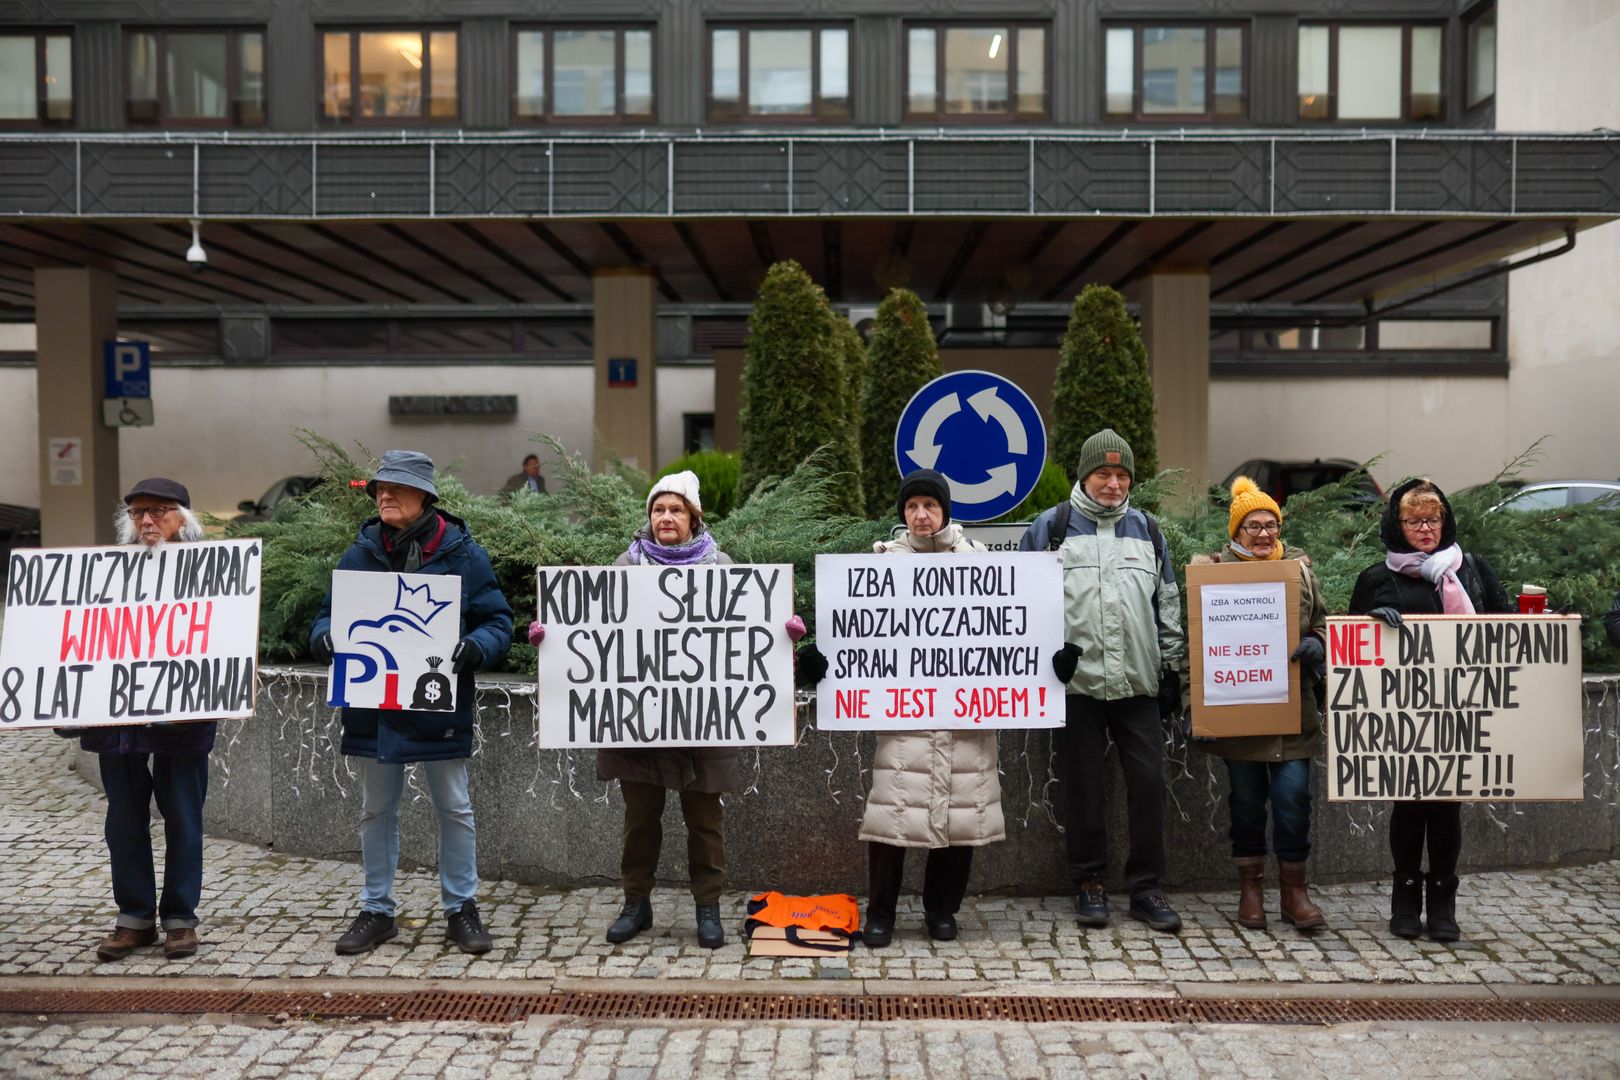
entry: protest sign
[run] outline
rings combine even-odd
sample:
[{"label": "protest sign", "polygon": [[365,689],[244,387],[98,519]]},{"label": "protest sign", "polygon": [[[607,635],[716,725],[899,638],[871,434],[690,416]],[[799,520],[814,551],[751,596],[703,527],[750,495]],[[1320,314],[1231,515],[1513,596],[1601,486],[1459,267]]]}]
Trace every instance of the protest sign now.
[{"label": "protest sign", "polygon": [[1281,560],[1196,564],[1187,567],[1188,622],[1193,735],[1202,738],[1299,733],[1301,724],[1300,670],[1289,658],[1300,636],[1299,616],[1300,564],[1297,560]]},{"label": "protest sign", "polygon": [[1327,706],[1327,783],[1329,800],[1556,801],[1583,798],[1580,620],[1579,616],[1407,616],[1403,628],[1391,628],[1372,618],[1329,618]]},{"label": "protest sign", "polygon": [[792,745],[795,740],[792,649],[784,624],[793,615],[791,565],[703,566],[543,567],[538,570],[537,616],[547,635],[538,650],[538,744],[544,748],[595,747],[627,748]]},{"label": "protest sign", "polygon": [[329,706],[414,711],[454,711],[457,681],[451,673],[451,656],[460,638],[461,581],[460,576],[350,571],[335,571],[332,576],[331,629],[335,654],[329,669]]},{"label": "protest sign", "polygon": [[829,672],[817,689],[817,727],[823,730],[903,730],[1062,727],[1065,715],[1064,688],[1052,669],[1051,658],[1064,644],[1062,571],[1056,553],[949,553],[914,555],[817,555],[816,560],[817,645],[828,661]]},{"label": "protest sign", "polygon": [[17,550],[9,556],[3,641],[0,645],[0,726],[20,728],[84,726],[251,717],[256,684],[261,544],[257,539],[88,548]]}]

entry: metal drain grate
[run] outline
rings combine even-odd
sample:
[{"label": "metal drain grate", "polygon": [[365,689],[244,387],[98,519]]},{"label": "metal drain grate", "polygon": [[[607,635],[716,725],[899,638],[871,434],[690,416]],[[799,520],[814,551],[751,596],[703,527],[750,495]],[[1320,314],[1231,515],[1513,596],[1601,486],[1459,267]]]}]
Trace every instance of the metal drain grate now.
[{"label": "metal drain grate", "polygon": [[589,992],[533,994],[435,990],[387,994],[260,991],[153,990],[24,990],[0,992],[0,1014],[228,1013],[319,1018],[507,1024],[538,1015],[566,1015],[588,1020],[719,1021],[763,1022],[795,1020],[894,1022],[926,1020],[1023,1023],[1282,1024],[1322,1025],[1369,1021],[1620,1024],[1620,999],[1282,999],[1127,997],[765,994],[761,993]]}]

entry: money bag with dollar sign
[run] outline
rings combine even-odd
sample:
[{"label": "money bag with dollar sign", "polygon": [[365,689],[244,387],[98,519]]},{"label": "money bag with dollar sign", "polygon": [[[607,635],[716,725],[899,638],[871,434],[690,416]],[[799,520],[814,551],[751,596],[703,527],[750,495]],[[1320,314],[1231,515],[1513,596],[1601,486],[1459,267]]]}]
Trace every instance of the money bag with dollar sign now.
[{"label": "money bag with dollar sign", "polygon": [[422,674],[417,681],[410,709],[418,711],[450,710],[452,706],[450,680],[446,675],[438,670],[443,661],[441,657],[433,656],[426,659],[431,670]]}]

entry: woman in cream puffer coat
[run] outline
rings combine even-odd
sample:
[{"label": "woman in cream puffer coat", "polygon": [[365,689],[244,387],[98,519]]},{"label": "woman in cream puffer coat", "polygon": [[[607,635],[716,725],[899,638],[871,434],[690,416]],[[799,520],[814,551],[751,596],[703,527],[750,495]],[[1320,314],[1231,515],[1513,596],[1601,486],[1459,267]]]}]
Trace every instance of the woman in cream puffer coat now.
[{"label": "woman in cream puffer coat", "polygon": [[[926,926],[932,939],[949,941],[957,936],[956,914],[965,895],[974,848],[1006,838],[999,781],[997,737],[994,731],[923,730],[878,734],[872,781],[858,838],[869,843],[869,898],[862,938],[869,947],[884,947],[892,937],[906,847],[927,849],[923,894]],[[944,476],[930,469],[910,473],[902,483],[898,503],[907,530],[897,540],[875,544],[876,552],[900,554],[985,551],[984,546],[965,538],[961,526],[950,522],[949,486]]]}]

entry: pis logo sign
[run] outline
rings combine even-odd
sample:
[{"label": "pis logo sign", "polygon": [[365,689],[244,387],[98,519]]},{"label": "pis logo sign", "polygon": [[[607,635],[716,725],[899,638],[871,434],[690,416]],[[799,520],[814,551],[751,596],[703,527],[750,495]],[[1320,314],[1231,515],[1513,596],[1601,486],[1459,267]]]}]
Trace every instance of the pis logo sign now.
[{"label": "pis logo sign", "polygon": [[[397,575],[393,608],[377,618],[356,618],[348,622],[344,644],[333,656],[328,704],[334,707],[374,707],[386,710],[404,710],[398,694],[402,668],[397,653],[418,654],[438,638],[434,621],[452,602],[433,598],[428,582],[414,587]],[[420,711],[448,710],[453,707],[450,680],[439,668],[443,658],[430,655],[424,659],[429,669],[419,677],[409,709]],[[363,686],[373,692],[360,695],[369,699],[375,696],[374,682],[382,679],[380,703],[351,701],[351,689]]]}]

